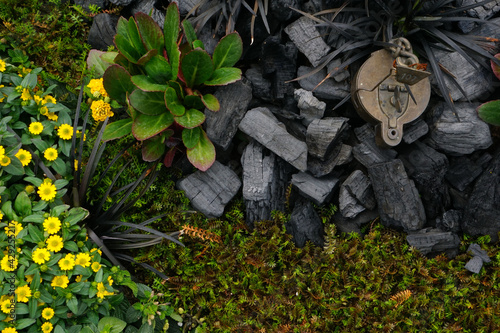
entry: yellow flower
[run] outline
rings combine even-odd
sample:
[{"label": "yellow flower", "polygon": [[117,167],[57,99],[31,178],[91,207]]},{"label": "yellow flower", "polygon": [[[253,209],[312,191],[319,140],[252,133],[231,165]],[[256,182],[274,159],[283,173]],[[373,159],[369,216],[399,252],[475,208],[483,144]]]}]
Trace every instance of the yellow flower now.
[{"label": "yellow flower", "polygon": [[108,276],[108,279],[107,279],[110,286],[112,286],[113,282],[114,282],[111,276]]},{"label": "yellow flower", "polygon": [[50,147],[44,151],[44,158],[48,160],[49,161],[53,161],[57,159],[58,155],[57,149]]},{"label": "yellow flower", "polygon": [[111,107],[110,104],[105,102],[101,100],[97,100],[92,102],[91,107],[92,113],[92,117],[97,121],[104,121],[107,117],[111,117],[115,114],[111,111]]},{"label": "yellow flower", "polygon": [[3,333],[16,333],[18,332],[15,328],[11,327],[9,327],[4,329],[0,332]]},{"label": "yellow flower", "polygon": [[11,308],[11,304],[13,303],[10,298],[5,298],[0,302],[1,310],[1,311],[7,314],[10,313]]},{"label": "yellow flower", "polygon": [[97,273],[101,268],[101,264],[98,262],[93,262],[91,265],[92,270]]},{"label": "yellow flower", "polygon": [[62,271],[63,270],[71,270],[74,268],[75,264],[74,255],[72,254],[67,254],[65,257],[60,259],[58,263],[58,264]]},{"label": "yellow flower", "polygon": [[39,110],[40,114],[48,117],[49,112],[47,107],[45,106],[43,106],[39,108]]},{"label": "yellow flower", "polygon": [[5,71],[6,67],[6,62],[1,59],[0,60],[0,72],[1,72]]},{"label": "yellow flower", "polygon": [[58,128],[58,132],[57,133],[60,138],[64,140],[69,140],[72,138],[73,134],[73,127],[67,124],[63,124]]},{"label": "yellow flower", "polygon": [[46,323],[42,324],[41,328],[43,333],[50,333],[52,331],[53,327],[53,325],[49,322],[44,322]]},{"label": "yellow flower", "polygon": [[23,166],[27,166],[31,161],[32,160],[32,156],[30,152],[26,150],[22,149],[19,149],[19,150],[15,155],[20,161],[21,162]]},{"label": "yellow flower", "polygon": [[47,95],[44,97],[44,101],[45,103],[43,104],[48,103],[56,104],[57,101],[56,100],[53,96],[49,95]]},{"label": "yellow flower", "polygon": [[33,98],[37,105],[44,106],[42,105],[46,104],[46,101],[38,95],[34,95]]},{"label": "yellow flower", "polygon": [[60,236],[56,235],[52,235],[46,240],[47,244],[47,249],[50,251],[54,252],[58,252],[63,248],[64,242],[63,244],[63,240]]},{"label": "yellow flower", "polygon": [[60,230],[61,226],[61,222],[59,218],[55,217],[49,217],[45,219],[43,223],[44,230],[49,234],[53,234],[57,233]]},{"label": "yellow flower", "polygon": [[101,250],[97,248],[94,248],[90,250],[91,253],[96,251],[100,254],[98,255],[102,255],[102,251]]},{"label": "yellow flower", "polygon": [[26,281],[29,283],[31,283],[33,279],[34,275],[26,275]]},{"label": "yellow flower", "polygon": [[47,114],[45,114],[49,120],[56,121],[58,120],[58,115],[53,112],[47,112]]},{"label": "yellow flower", "polygon": [[17,296],[17,301],[25,303],[29,301],[29,299],[28,298],[32,296],[30,287],[27,285],[26,285],[16,288],[15,293]]},{"label": "yellow flower", "polygon": [[59,276],[55,276],[52,281],[51,286],[56,287],[66,288],[68,286],[69,280],[67,276],[66,275],[63,275]]},{"label": "yellow flower", "polygon": [[113,292],[108,292],[106,289],[106,288],[102,282],[99,282],[97,288],[98,289],[97,296],[98,297],[102,299],[106,296],[111,295],[113,295]]},{"label": "yellow flower", "polygon": [[44,181],[39,187],[37,192],[42,200],[47,201],[54,199],[57,193],[56,186],[49,181],[51,180],[47,181]]},{"label": "yellow flower", "polygon": [[101,79],[92,79],[87,86],[88,87],[90,88],[91,93],[95,98],[99,98],[102,94],[103,97],[109,97],[109,96],[104,88],[103,83],[103,78],[99,78]]},{"label": "yellow flower", "polygon": [[35,190],[34,186],[32,185],[28,185],[25,187],[25,191],[28,193],[26,194],[30,194],[34,192]]},{"label": "yellow flower", "polygon": [[5,148],[4,147],[0,145],[0,156],[6,155],[5,154]]},{"label": "yellow flower", "polygon": [[43,126],[42,123],[38,122],[34,122],[30,124],[29,128],[29,132],[32,134],[36,135],[40,134],[43,130]]},{"label": "yellow flower", "polygon": [[33,252],[32,257],[33,261],[38,264],[43,264],[47,261],[50,260],[50,253],[47,249],[43,248],[38,248]]},{"label": "yellow flower", "polygon": [[83,277],[83,275],[78,275],[75,279],[76,282],[81,282],[81,281]]},{"label": "yellow flower", "polygon": [[76,255],[76,259],[75,264],[84,267],[89,267],[91,263],[91,259],[89,254],[87,253],[79,253]]},{"label": "yellow flower", "polygon": [[0,212],[0,222],[3,218],[3,214],[4,213]]},{"label": "yellow flower", "polygon": [[17,237],[18,233],[23,230],[22,224],[16,221],[12,221],[5,227],[4,228],[5,232],[7,235],[8,236],[13,237],[11,236]]},{"label": "yellow flower", "polygon": [[14,257],[10,255],[5,255],[2,259],[0,263],[1,268],[2,270],[11,272],[16,270],[18,265],[18,260]]},{"label": "yellow flower", "polygon": [[11,163],[11,159],[8,156],[4,155],[2,156],[0,156],[0,166],[4,166],[3,167],[7,166]]},{"label": "yellow flower", "polygon": [[22,91],[21,98],[24,102],[25,101],[32,99],[32,96],[31,96],[28,88],[24,88]]},{"label": "yellow flower", "polygon": [[51,308],[49,307],[42,310],[42,317],[46,320],[50,320],[54,315],[54,310]]}]

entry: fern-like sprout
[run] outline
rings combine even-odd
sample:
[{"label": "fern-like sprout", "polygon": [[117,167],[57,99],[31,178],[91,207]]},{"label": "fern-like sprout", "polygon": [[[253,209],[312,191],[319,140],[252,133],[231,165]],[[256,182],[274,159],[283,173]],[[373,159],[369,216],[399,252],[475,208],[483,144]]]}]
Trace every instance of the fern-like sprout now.
[{"label": "fern-like sprout", "polygon": [[195,227],[188,225],[183,225],[181,231],[180,230],[180,235],[186,234],[192,237],[201,238],[199,239],[205,240],[209,240],[213,242],[220,243],[222,242],[221,237],[218,235],[214,233],[201,228]]}]

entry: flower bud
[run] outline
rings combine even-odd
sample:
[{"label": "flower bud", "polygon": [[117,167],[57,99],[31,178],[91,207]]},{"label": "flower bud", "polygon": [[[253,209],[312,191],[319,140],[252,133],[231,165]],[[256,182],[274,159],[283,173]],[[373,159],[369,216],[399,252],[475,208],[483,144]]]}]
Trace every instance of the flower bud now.
[{"label": "flower bud", "polygon": [[111,269],[112,274],[113,273],[117,273],[119,269],[117,266],[113,266]]},{"label": "flower bud", "polygon": [[44,264],[45,265],[40,266],[40,270],[41,272],[45,272],[48,271],[49,267],[48,266]]},{"label": "flower bud", "polygon": [[33,293],[33,297],[36,299],[40,298],[41,294],[41,293],[40,291],[36,291]]},{"label": "flower bud", "polygon": [[66,299],[68,299],[68,300],[72,298],[73,297],[72,293],[68,293],[67,295],[66,293]]},{"label": "flower bud", "polygon": [[84,246],[85,245],[83,241],[78,241],[77,244],[78,247],[80,248]]}]

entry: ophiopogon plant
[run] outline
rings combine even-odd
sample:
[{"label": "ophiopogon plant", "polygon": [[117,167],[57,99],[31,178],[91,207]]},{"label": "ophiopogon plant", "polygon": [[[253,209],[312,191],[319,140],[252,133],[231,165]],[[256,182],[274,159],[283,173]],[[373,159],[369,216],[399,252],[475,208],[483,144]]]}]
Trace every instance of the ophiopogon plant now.
[{"label": "ophiopogon plant", "polygon": [[140,12],[128,20],[122,17],[118,20],[117,31],[114,41],[118,52],[100,53],[94,50],[89,56],[89,65],[95,65],[103,71],[103,84],[111,99],[115,100],[126,108],[127,114],[123,119],[108,124],[102,140],[108,141],[122,137],[131,132],[136,139],[142,142],[142,153],[144,161],[154,161],[164,157],[164,165],[169,166],[175,153],[179,148],[178,144],[181,140],[185,147],[188,159],[196,168],[205,171],[215,162],[215,148],[202,127],[205,120],[205,115],[202,110],[218,111],[221,105],[214,95],[202,92],[204,87],[225,85],[241,80],[241,70],[233,67],[242,55],[242,42],[238,33],[231,33],[222,38],[211,55],[204,50],[204,45],[197,37],[192,25],[186,20],[181,22],[177,5],[173,3],[167,7],[163,32],[160,26],[148,15]]}]

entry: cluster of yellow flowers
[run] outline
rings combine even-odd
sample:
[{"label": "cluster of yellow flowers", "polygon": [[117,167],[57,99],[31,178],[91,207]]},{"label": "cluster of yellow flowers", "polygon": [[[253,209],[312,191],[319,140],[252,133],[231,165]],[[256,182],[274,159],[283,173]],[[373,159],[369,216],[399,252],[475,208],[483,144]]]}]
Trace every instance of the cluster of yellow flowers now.
[{"label": "cluster of yellow flowers", "polygon": [[111,111],[111,107],[109,103],[110,99],[103,85],[103,79],[101,78],[99,79],[92,79],[87,86],[89,88],[92,95],[97,100],[93,100],[90,107],[92,111],[92,116],[95,121],[104,121],[107,117],[111,117],[115,114]]},{"label": "cluster of yellow flowers", "polygon": [[[19,149],[17,153],[14,156],[21,162],[23,166],[27,166],[32,160],[32,156],[30,152],[26,150],[22,149]],[[5,154],[5,148],[2,146],[0,146],[0,166],[5,167],[11,164],[11,158]]]}]

